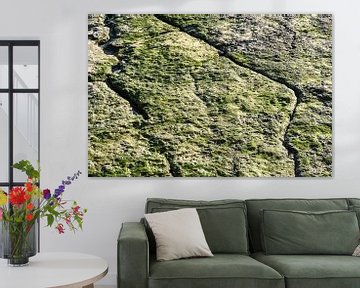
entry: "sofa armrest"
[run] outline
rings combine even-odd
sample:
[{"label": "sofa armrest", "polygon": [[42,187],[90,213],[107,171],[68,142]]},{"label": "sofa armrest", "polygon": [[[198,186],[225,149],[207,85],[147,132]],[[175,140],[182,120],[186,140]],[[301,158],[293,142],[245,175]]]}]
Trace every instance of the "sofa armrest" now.
[{"label": "sofa armrest", "polygon": [[123,223],[119,235],[117,244],[118,270],[118,288],[146,288],[148,285],[149,263],[149,248],[148,239],[146,234],[144,225],[140,223],[131,222],[133,223]]}]

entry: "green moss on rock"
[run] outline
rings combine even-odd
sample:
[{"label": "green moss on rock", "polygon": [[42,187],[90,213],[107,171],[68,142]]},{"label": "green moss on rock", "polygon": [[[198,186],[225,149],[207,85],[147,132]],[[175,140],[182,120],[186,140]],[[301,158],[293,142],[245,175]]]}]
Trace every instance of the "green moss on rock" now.
[{"label": "green moss on rock", "polygon": [[[296,155],[299,155],[301,176],[330,176],[332,172],[331,161],[332,133],[331,129],[332,123],[331,115],[332,97],[332,16],[326,14],[287,15],[203,15],[199,17],[195,15],[158,15],[159,19],[197,38],[202,39],[241,65],[252,69],[299,91],[298,102],[302,104],[295,112],[292,122],[289,127],[289,145],[296,150]],[[312,126],[308,128],[307,123],[311,117]],[[321,129],[323,134],[312,132]],[[294,145],[301,142],[307,145]],[[323,129],[323,127],[330,127],[330,129]],[[307,157],[313,161],[306,161]],[[315,104],[317,109],[312,109]]]},{"label": "green moss on rock", "polygon": [[[302,176],[331,176],[331,50],[329,53],[328,17],[318,19],[314,16],[238,15],[107,15],[106,19],[94,17],[100,26],[106,25],[112,38],[106,44],[114,54],[110,56],[102,52],[101,41],[91,40],[89,46],[96,56],[90,59],[89,70],[89,174],[95,176],[231,176],[239,177],[295,176],[294,160],[287,145],[296,151]],[[302,99],[287,87],[296,87],[295,92],[301,93]]]},{"label": "green moss on rock", "polygon": [[169,165],[165,157],[156,151],[152,151],[147,140],[139,133],[138,128],[141,124],[142,118],[134,114],[128,102],[108,88],[106,84],[102,82],[89,83],[89,109],[88,113],[89,125],[89,136],[88,159],[89,163],[88,172],[89,176],[120,176],[124,177],[133,176],[169,176]]},{"label": "green moss on rock", "polygon": [[112,73],[112,66],[118,63],[118,59],[111,55],[106,55],[100,47],[93,41],[89,40],[88,43],[88,77],[89,81],[105,81],[110,73]]},{"label": "green moss on rock", "polygon": [[109,35],[110,30],[109,27],[105,26],[105,18],[106,18],[105,14],[90,14],[88,17],[88,36],[89,40],[92,40],[99,44],[103,44],[108,41],[110,40],[110,33]]}]

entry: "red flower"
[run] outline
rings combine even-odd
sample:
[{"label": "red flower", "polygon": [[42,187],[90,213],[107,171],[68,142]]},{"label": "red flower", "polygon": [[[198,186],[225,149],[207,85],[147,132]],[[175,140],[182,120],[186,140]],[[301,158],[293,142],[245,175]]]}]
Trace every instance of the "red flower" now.
[{"label": "red flower", "polygon": [[63,224],[59,223],[55,228],[57,229],[59,234],[60,234],[64,233],[65,229],[64,230]]},{"label": "red flower", "polygon": [[10,204],[15,205],[19,205],[24,204],[26,200],[25,195],[25,189],[22,187],[13,187],[10,192],[9,194],[9,198]]},{"label": "red flower", "polygon": [[79,212],[80,206],[74,206],[76,207],[72,207],[73,213],[75,215],[79,214]]},{"label": "red flower", "polygon": [[26,214],[26,219],[27,221],[31,221],[33,219],[33,215],[32,214],[28,214],[27,216]]},{"label": "red flower", "polygon": [[28,205],[27,203],[26,209],[29,210],[33,209],[34,207],[35,206],[31,203],[29,203]]},{"label": "red flower", "polygon": [[69,214],[67,214],[65,218],[65,221],[68,226],[71,222],[71,215]]},{"label": "red flower", "polygon": [[26,190],[29,192],[32,192],[33,191],[33,187],[31,183],[30,182],[26,182],[28,183],[25,183]]},{"label": "red flower", "polygon": [[26,199],[24,200],[29,200],[31,197],[31,195],[27,193],[26,193],[24,197]]}]

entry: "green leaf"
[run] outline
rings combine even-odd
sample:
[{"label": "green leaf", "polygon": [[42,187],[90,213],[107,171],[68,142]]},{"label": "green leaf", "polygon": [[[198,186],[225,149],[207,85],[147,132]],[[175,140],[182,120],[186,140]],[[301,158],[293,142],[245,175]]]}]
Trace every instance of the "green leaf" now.
[{"label": "green leaf", "polygon": [[57,217],[61,214],[55,210],[52,206],[48,206],[47,209],[49,213],[56,217]]},{"label": "green leaf", "polygon": [[40,168],[36,169],[33,166],[28,160],[22,160],[18,162],[14,164],[13,163],[13,167],[25,173],[29,178],[36,179],[38,180],[40,177]]},{"label": "green leaf", "polygon": [[81,218],[79,216],[75,216],[75,220],[78,224],[79,227],[82,231],[82,226],[83,222]]},{"label": "green leaf", "polygon": [[50,226],[51,227],[54,221],[54,216],[50,214],[48,214],[47,217],[47,222],[48,226]]}]

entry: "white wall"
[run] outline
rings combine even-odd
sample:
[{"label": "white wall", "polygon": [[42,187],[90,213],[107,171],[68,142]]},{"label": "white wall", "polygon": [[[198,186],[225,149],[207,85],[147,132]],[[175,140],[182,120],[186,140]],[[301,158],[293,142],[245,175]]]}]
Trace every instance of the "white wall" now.
[{"label": "white wall", "polygon": [[[109,275],[102,283],[115,284],[116,274],[116,240],[121,223],[125,221],[137,221],[143,213],[146,197],[190,198],[195,199],[286,197],[359,197],[360,172],[358,168],[360,163],[360,87],[359,83],[360,51],[360,40],[358,32],[360,25],[360,0],[303,0],[299,1],[289,0],[232,0],[205,1],[187,0],[170,1],[140,0],[60,0],[56,1],[42,0],[1,0],[0,9],[0,39],[41,39],[41,157],[43,186],[54,187],[65,176],[80,168],[84,173],[80,180],[67,190],[67,196],[76,199],[89,210],[85,223],[84,231],[74,236],[70,233],[60,236],[47,229],[42,229],[42,242],[41,246],[43,251],[76,251],[96,254],[106,258],[110,265]],[[125,13],[195,13],[199,12],[230,13],[273,12],[284,13],[311,12],[335,14],[334,83],[334,175],[332,179],[99,179],[91,179],[86,177],[87,165],[87,14],[92,12]]]}]

